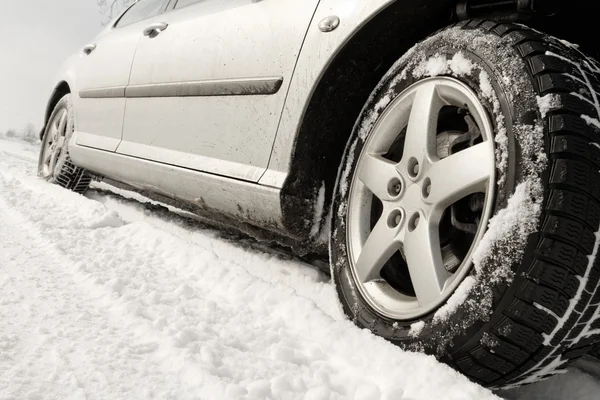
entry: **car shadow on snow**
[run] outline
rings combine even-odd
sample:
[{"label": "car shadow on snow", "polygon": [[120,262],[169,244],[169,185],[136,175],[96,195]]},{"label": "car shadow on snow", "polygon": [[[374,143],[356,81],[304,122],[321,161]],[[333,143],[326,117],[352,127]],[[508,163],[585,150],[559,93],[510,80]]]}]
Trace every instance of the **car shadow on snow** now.
[{"label": "car shadow on snow", "polygon": [[558,374],[546,380],[526,386],[505,391],[501,391],[496,394],[508,400],[598,400],[600,397],[600,361],[591,357],[583,357],[571,365],[566,373],[562,374]]}]

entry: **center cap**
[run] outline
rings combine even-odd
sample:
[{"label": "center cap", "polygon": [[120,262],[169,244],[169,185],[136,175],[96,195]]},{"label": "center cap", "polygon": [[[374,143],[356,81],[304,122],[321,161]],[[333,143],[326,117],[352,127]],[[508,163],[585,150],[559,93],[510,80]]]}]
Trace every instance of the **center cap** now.
[{"label": "center cap", "polygon": [[405,211],[410,212],[416,212],[423,209],[425,205],[424,200],[422,196],[423,191],[420,182],[416,183],[411,183],[409,187],[406,190],[404,194],[398,201],[401,206]]}]

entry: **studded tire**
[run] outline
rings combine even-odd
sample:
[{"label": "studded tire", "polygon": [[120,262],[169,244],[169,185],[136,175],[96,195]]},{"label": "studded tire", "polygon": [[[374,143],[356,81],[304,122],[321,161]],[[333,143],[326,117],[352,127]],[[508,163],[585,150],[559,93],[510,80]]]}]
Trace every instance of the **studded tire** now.
[{"label": "studded tire", "polygon": [[[416,46],[391,69],[368,101],[349,140],[340,170],[333,206],[332,235],[330,243],[332,275],[343,310],[356,324],[404,348],[433,354],[474,381],[491,388],[505,388],[534,382],[551,375],[575,359],[591,351],[600,338],[600,263],[597,257],[600,235],[600,68],[597,62],[581,52],[574,46],[520,25],[477,20],[470,20],[442,30]],[[373,126],[386,109],[385,105],[418,80],[431,75],[452,76],[473,88],[492,117],[496,138],[497,197],[492,218],[477,263],[470,270],[471,286],[457,289],[443,309],[410,321],[388,319],[375,311],[362,296],[352,275],[347,246],[348,187],[352,183],[357,160]]]},{"label": "studded tire", "polygon": [[[72,136],[74,129],[74,116],[71,95],[67,94],[57,103],[50,117],[47,125],[42,136],[42,144],[38,164],[38,175],[49,182],[56,184],[66,189],[82,194],[87,190],[93,178],[83,169],[74,165],[71,160],[68,153],[68,141]],[[52,129],[51,125],[60,113],[66,113],[67,120],[64,135],[65,144],[60,155],[51,171],[44,173],[43,167],[46,144],[50,139]]]}]

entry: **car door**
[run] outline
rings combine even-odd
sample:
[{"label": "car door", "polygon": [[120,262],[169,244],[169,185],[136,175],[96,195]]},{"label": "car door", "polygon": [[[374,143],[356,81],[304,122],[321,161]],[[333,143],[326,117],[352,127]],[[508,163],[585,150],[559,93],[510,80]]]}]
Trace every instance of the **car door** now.
[{"label": "car door", "polygon": [[155,19],[159,31],[141,39],[137,49],[126,94],[127,102],[122,143],[116,152],[169,164],[254,182],[258,181],[266,169],[294,67],[309,25],[319,0],[179,0],[173,8]]},{"label": "car door", "polygon": [[77,137],[77,144],[110,151],[115,151],[121,139],[125,105],[125,89],[128,84],[135,51],[147,20],[163,11],[166,6],[166,0],[141,0],[129,8],[114,25],[107,28],[89,45],[83,49],[76,75],[78,94],[75,98]]}]

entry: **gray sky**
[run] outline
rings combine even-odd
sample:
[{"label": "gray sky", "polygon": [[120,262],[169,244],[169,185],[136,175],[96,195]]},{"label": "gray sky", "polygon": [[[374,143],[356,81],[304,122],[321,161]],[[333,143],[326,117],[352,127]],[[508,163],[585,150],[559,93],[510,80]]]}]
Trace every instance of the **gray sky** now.
[{"label": "gray sky", "polygon": [[0,49],[0,132],[11,128],[22,129],[29,121],[41,128],[45,105],[60,66],[67,57],[89,42],[102,29],[100,13],[95,0],[1,0]]}]

